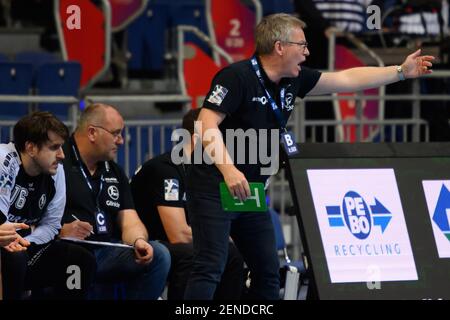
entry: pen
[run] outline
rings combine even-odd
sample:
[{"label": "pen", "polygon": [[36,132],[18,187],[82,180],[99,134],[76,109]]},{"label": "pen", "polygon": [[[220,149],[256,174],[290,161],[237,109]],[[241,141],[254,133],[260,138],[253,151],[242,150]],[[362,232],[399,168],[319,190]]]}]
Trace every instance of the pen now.
[{"label": "pen", "polygon": [[[80,219],[78,219],[73,213],[72,216],[75,220],[80,221]],[[91,234],[95,234],[94,233],[91,229],[90,232]]]}]

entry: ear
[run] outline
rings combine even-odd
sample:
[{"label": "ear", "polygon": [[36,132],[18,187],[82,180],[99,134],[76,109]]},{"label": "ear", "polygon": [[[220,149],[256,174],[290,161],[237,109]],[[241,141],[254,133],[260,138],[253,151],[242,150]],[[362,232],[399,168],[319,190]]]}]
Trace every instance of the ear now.
[{"label": "ear", "polygon": [[194,133],[191,137],[191,146],[192,150],[194,149],[196,145],[200,138],[200,135],[198,133]]},{"label": "ear", "polygon": [[25,144],[25,150],[26,154],[27,154],[32,158],[36,155],[39,150],[38,146],[35,143],[28,141]]},{"label": "ear", "polygon": [[274,45],[274,52],[278,55],[282,56],[283,54],[284,48],[281,41],[277,40]]},{"label": "ear", "polygon": [[94,142],[96,139],[97,135],[97,131],[96,129],[92,127],[89,127],[85,130],[87,130],[87,136],[89,141]]}]

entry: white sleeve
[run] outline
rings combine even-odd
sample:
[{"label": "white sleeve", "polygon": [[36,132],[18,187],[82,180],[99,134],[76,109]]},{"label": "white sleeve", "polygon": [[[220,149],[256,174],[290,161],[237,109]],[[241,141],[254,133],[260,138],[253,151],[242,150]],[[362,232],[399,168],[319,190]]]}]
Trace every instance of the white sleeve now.
[{"label": "white sleeve", "polygon": [[20,164],[15,158],[11,158],[7,161],[6,156],[11,152],[7,145],[1,145],[0,150],[0,210],[1,214],[5,215],[7,221],[7,218],[10,206],[10,199],[13,188],[15,184],[15,179],[18,172]]},{"label": "white sleeve", "polygon": [[64,212],[66,201],[66,188],[64,170],[62,164],[59,163],[57,173],[52,177],[55,181],[55,195],[49,204],[45,213],[36,228],[29,236],[25,237],[28,241],[38,244],[47,243],[55,238],[61,228],[61,220]]}]

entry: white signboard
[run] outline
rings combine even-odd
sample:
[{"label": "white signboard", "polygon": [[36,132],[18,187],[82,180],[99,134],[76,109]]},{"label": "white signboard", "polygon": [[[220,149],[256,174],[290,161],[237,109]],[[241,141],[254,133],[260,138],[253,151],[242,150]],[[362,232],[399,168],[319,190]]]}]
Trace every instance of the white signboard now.
[{"label": "white signboard", "polygon": [[307,170],[308,178],[327,262],[332,283],[395,281],[418,280],[417,272],[394,173],[393,169],[335,169],[331,170]]}]

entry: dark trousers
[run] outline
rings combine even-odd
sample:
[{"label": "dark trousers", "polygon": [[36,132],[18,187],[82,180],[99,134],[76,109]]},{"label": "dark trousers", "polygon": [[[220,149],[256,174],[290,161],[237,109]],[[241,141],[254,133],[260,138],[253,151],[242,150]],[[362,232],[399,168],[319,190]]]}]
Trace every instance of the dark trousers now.
[{"label": "dark trousers", "polygon": [[191,275],[189,278],[185,293],[185,299],[212,299],[219,283],[227,261],[230,234],[236,246],[243,257],[252,274],[251,286],[249,290],[249,297],[257,299],[268,299],[275,300],[279,299],[280,280],[279,273],[279,262],[277,253],[273,226],[268,212],[234,213],[222,210],[219,194],[191,192],[188,195],[188,210],[191,220],[191,226],[193,231],[194,259]]},{"label": "dark trousers", "polygon": [[[124,285],[124,298],[132,300],[156,300],[163,292],[170,267],[170,256],[166,247],[157,241],[149,241],[153,249],[153,259],[149,264],[143,265],[135,263],[135,254],[134,250],[126,248],[102,247],[98,247],[93,251],[97,260],[97,265],[96,282],[101,283],[115,283],[122,282]],[[89,297],[92,299],[111,299],[100,290],[94,290],[94,293]]]},{"label": "dark trousers", "polygon": [[[4,300],[14,300],[21,299],[24,291],[28,289],[35,290],[50,287],[54,288],[55,295],[50,298],[63,299],[86,299],[94,277],[96,265],[94,256],[90,251],[80,246],[61,241],[54,241],[43,245],[32,245],[25,251],[11,253],[1,248],[3,291]],[[80,277],[79,282],[80,286],[77,285],[78,280],[72,277],[77,277],[77,273]]]},{"label": "dark trousers", "polygon": [[[171,267],[168,280],[168,300],[182,300],[184,296],[186,285],[191,272],[194,253],[194,248],[192,243],[182,243],[172,244],[168,242],[162,242],[169,250],[171,257]],[[228,256],[224,271],[214,296],[214,300],[237,300],[241,298],[243,286],[243,265],[244,263],[242,257],[234,244],[229,243]]]}]

